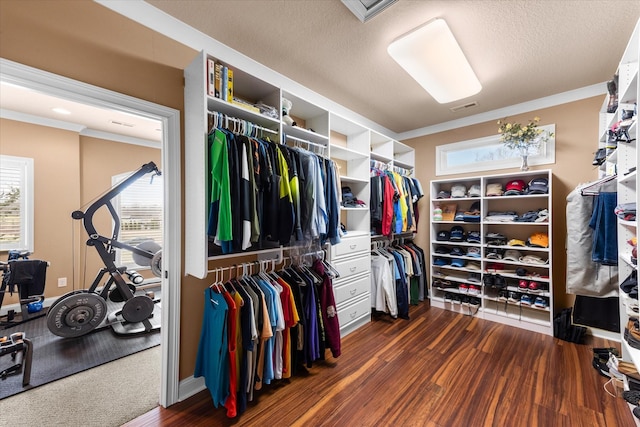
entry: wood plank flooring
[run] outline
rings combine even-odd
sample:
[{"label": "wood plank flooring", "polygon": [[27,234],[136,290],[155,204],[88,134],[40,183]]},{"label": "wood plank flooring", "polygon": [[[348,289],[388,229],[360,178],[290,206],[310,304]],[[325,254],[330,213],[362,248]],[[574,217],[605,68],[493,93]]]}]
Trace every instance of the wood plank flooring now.
[{"label": "wood plank flooring", "polygon": [[224,408],[215,409],[207,390],[166,409],[159,407],[127,423],[127,427],[156,426],[245,426],[264,425],[287,426],[608,426],[624,427],[636,425],[624,399],[611,397],[602,389],[607,379],[599,375],[591,365],[593,347],[617,346],[611,342],[595,338],[585,345],[577,345],[540,334],[430,307],[425,303],[411,309],[411,321],[382,317],[342,339],[342,356],[334,360],[327,350],[327,360],[311,368],[308,375],[266,386],[243,414],[235,419],[227,419]]}]

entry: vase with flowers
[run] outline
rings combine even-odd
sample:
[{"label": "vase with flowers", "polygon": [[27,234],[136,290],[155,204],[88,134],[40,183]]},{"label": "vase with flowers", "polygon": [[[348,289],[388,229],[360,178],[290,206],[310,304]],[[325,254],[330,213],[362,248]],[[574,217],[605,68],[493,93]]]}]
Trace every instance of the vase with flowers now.
[{"label": "vase with flowers", "polygon": [[525,171],[528,170],[528,156],[534,148],[538,148],[541,144],[546,143],[553,135],[553,133],[539,128],[538,125],[540,118],[535,116],[534,119],[529,121],[527,124],[523,124],[501,120],[496,123],[499,125],[498,133],[500,134],[500,139],[506,147],[518,151],[522,159],[521,170]]}]

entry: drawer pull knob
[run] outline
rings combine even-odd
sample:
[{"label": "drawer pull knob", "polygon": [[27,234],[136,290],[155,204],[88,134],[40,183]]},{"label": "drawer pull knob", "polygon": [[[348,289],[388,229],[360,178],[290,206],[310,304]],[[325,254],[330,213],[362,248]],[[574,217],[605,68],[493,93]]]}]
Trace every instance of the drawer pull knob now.
[{"label": "drawer pull knob", "polygon": [[351,273],[352,272],[356,271],[357,267],[354,266],[350,268]]},{"label": "drawer pull knob", "polygon": [[354,313],[350,313],[350,315],[351,319],[355,318],[357,314],[357,311],[352,312]]},{"label": "drawer pull knob", "polygon": [[356,249],[357,245],[355,244],[351,244],[350,247],[351,251],[352,250]]},{"label": "drawer pull knob", "polygon": [[355,295],[355,294],[357,291],[357,289],[353,289],[351,290],[350,291],[350,295]]}]

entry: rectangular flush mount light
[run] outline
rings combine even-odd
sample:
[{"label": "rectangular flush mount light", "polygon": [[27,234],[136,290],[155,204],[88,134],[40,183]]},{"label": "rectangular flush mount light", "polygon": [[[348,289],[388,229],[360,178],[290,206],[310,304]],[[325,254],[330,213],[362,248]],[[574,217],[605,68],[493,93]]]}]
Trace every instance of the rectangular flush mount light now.
[{"label": "rectangular flush mount light", "polygon": [[388,47],[388,52],[392,58],[428,92],[429,92],[438,103],[447,103],[471,96],[479,92],[482,87],[456,40],[445,21],[439,18],[435,18],[393,41]]}]

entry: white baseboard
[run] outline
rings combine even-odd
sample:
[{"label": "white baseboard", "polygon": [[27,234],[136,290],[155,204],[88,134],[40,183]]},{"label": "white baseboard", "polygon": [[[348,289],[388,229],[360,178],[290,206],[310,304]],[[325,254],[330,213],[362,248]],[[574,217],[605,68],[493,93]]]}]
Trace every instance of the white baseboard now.
[{"label": "white baseboard", "polygon": [[178,401],[182,401],[187,399],[193,396],[206,388],[205,382],[203,377],[195,378],[192,375],[184,380],[180,381],[179,386],[178,397]]}]

